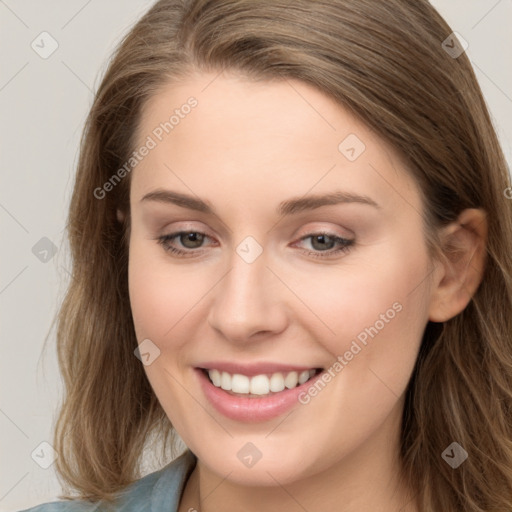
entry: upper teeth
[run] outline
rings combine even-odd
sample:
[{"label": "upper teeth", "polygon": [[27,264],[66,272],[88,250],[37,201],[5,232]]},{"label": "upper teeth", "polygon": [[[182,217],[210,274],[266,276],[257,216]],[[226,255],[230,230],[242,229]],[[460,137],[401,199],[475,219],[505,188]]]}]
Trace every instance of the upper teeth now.
[{"label": "upper teeth", "polygon": [[240,374],[236,374],[232,375],[226,372],[220,371],[216,369],[210,369],[208,374],[213,384],[227,391],[231,391],[237,393],[264,395],[270,392],[278,392],[283,391],[285,387],[289,389],[296,387],[298,384],[302,384],[309,380],[316,372],[314,369],[301,371],[303,372],[292,371],[285,374],[279,372],[275,373],[270,376],[263,374],[250,377]]}]

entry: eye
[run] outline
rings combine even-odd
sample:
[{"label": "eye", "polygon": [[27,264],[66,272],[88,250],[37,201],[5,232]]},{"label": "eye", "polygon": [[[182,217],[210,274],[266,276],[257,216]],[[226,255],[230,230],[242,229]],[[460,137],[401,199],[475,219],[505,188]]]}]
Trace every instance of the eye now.
[{"label": "eye", "polygon": [[[311,246],[314,251],[308,250],[307,254],[314,257],[323,258],[329,257],[341,253],[349,252],[351,246],[355,243],[355,239],[346,239],[335,234],[326,232],[319,232],[310,234],[301,238],[300,241],[304,241],[311,238]],[[338,249],[334,249],[337,245]]]},{"label": "eye", "polygon": [[[200,252],[193,250],[200,248],[205,239],[211,238],[204,233],[196,231],[180,231],[177,232],[161,236],[157,238],[158,243],[163,246],[165,250],[178,255],[190,257],[194,252]],[[186,248],[186,251],[174,245],[177,239],[182,247]]]}]

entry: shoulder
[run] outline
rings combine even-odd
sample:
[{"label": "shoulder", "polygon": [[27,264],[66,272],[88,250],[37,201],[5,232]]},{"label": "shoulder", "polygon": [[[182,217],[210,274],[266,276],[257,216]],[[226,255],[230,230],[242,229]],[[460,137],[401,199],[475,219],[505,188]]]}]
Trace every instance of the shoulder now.
[{"label": "shoulder", "polygon": [[[117,512],[125,512],[137,510],[137,512],[176,512],[187,480],[194,468],[197,460],[194,454],[188,448],[184,453],[160,470],[147,475],[133,483],[121,493],[116,503],[111,510]],[[46,503],[20,512],[103,512],[106,508],[100,503],[95,503],[79,500],[73,500]]]}]

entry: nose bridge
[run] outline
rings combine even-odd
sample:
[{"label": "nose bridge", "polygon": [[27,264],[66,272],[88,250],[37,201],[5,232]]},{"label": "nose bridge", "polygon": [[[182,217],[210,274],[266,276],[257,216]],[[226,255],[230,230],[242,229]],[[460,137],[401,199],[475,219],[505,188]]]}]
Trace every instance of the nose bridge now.
[{"label": "nose bridge", "polygon": [[262,251],[258,254],[254,253],[255,247],[251,247],[251,241],[240,243],[230,261],[230,270],[217,286],[209,316],[209,322],[212,327],[223,333],[226,338],[242,341],[248,339],[254,334],[260,332],[277,332],[284,328],[286,321],[284,310],[280,305],[281,298],[278,284],[275,277],[267,267],[267,255]]}]

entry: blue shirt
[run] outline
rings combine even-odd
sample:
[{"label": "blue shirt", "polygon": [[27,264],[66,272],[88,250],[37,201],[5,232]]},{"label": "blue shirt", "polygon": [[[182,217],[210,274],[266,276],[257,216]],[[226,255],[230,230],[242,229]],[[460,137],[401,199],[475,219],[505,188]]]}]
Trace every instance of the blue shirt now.
[{"label": "blue shirt", "polygon": [[[117,512],[177,512],[179,503],[187,480],[195,467],[197,461],[196,457],[188,448],[184,453],[160,470],[152,473],[136,481],[126,488],[112,509]],[[45,503],[19,512],[102,512],[101,503],[95,503],[79,500],[69,500]]]}]

